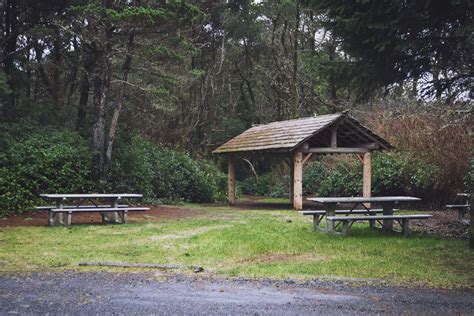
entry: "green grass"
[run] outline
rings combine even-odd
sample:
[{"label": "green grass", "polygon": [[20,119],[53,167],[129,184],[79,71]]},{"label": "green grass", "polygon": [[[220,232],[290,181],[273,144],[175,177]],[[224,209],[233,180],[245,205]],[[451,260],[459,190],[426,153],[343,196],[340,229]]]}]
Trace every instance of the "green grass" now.
[{"label": "green grass", "polygon": [[123,225],[77,225],[70,228],[28,227],[0,228],[0,270],[5,272],[12,271],[34,271],[78,269],[77,264],[82,261],[107,261],[137,263],[167,263],[203,266],[206,271],[228,276],[287,278],[314,278],[326,276],[380,279],[395,283],[444,287],[469,287],[473,285],[474,254],[468,250],[467,241],[443,240],[431,237],[413,235],[406,239],[396,235],[387,235],[368,229],[367,225],[355,225],[347,238],[313,232],[310,218],[304,217],[293,211],[238,211],[225,207],[194,206],[203,209],[200,217],[195,218]]}]

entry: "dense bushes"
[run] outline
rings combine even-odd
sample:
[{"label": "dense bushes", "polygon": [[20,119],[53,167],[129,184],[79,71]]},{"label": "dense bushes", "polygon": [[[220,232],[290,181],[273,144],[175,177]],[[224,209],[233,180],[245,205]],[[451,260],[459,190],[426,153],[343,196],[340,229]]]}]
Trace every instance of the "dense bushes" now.
[{"label": "dense bushes", "polygon": [[[430,195],[434,188],[432,179],[435,172],[435,168],[397,153],[379,153],[374,156],[372,164],[372,191],[373,195],[414,195],[422,197]],[[348,160],[344,159],[339,162],[335,168],[327,171],[320,183],[318,194],[324,196],[352,196],[361,194],[362,184],[362,168],[360,163],[355,160]]]},{"label": "dense bushes", "polygon": [[78,193],[107,191],[112,192],[135,192],[144,194],[145,200],[155,200],[159,199],[163,201],[178,200],[197,202],[207,202],[224,198],[226,178],[215,166],[208,162],[192,160],[188,155],[160,148],[138,137],[122,137],[117,141],[108,182],[102,183],[92,180],[92,156],[85,140],[76,133],[65,131],[57,131],[36,127],[22,127],[2,125],[0,129],[0,208],[0,215],[31,209],[33,205],[40,203],[38,195],[42,193],[71,192]]},{"label": "dense bushes", "polygon": [[[374,195],[415,195],[423,197],[431,194],[434,188],[433,175],[436,171],[435,168],[397,153],[380,153],[374,155],[372,166],[372,191]],[[362,168],[360,162],[354,159],[329,157],[321,161],[314,161],[305,167],[303,175],[303,191],[305,195],[314,194],[321,196],[356,196],[362,194]],[[248,178],[241,183],[243,193],[275,196],[279,197],[288,196],[289,177],[273,177],[269,174],[259,176],[260,181],[254,181],[255,177]]]},{"label": "dense bushes", "polygon": [[0,162],[0,215],[10,212],[28,209],[38,202],[38,194],[43,193],[68,192],[82,192],[89,191],[94,186],[90,180],[91,172],[91,157],[85,141],[76,133],[57,131],[43,130],[29,134],[12,129],[11,134],[4,130],[1,136],[5,136],[1,145]]},{"label": "dense bushes", "polygon": [[256,176],[250,176],[246,178],[240,182],[240,190],[242,194],[255,195],[267,195],[270,193],[277,182],[273,178],[271,173],[267,173],[260,176],[254,177]]},{"label": "dense bushes", "polygon": [[185,154],[159,148],[149,142],[138,137],[132,138],[118,142],[115,152],[116,156],[111,170],[110,183],[111,189],[116,191],[143,192],[148,199],[177,200],[182,200],[196,202],[207,202],[222,199],[226,181],[225,175],[218,171],[216,167],[206,162],[197,162]]}]

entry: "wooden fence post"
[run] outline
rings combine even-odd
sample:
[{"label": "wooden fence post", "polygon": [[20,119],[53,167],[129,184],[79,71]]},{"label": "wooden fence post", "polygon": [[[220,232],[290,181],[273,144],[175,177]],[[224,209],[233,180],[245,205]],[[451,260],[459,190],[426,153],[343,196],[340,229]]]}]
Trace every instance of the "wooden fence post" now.
[{"label": "wooden fence post", "polygon": [[289,189],[290,203],[293,204],[294,200],[294,166],[293,159],[291,159],[291,164],[289,165],[290,169],[290,185]]}]

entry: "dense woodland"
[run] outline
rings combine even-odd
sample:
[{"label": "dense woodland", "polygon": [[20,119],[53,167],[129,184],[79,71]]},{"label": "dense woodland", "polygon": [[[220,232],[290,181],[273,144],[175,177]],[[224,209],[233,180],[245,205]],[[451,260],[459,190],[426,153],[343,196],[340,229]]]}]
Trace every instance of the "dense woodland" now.
[{"label": "dense woodland", "polygon": [[[469,190],[473,182],[472,140],[474,83],[474,41],[473,4],[467,0],[431,1],[386,1],[302,0],[266,1],[232,0],[227,1],[75,0],[30,1],[26,0],[0,0],[1,11],[0,60],[0,214],[24,210],[35,201],[38,193],[58,191],[133,191],[144,193],[149,199],[203,201],[222,199],[225,186],[224,163],[209,153],[212,149],[254,124],[335,112],[348,111],[397,147],[393,152],[376,156],[374,163],[374,194],[417,194],[436,204],[444,203],[457,191]],[[326,158],[309,163],[304,181],[306,194],[359,194],[361,166],[353,157]],[[242,193],[257,193],[284,196],[288,193],[285,165],[277,161],[253,161],[239,165]]]}]

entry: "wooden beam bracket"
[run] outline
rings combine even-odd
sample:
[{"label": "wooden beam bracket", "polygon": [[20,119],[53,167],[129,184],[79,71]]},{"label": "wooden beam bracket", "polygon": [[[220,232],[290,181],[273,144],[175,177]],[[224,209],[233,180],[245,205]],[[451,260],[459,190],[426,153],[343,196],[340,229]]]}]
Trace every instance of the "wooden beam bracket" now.
[{"label": "wooden beam bracket", "polygon": [[302,164],[305,165],[308,160],[312,157],[313,153],[308,153],[304,158]]}]

